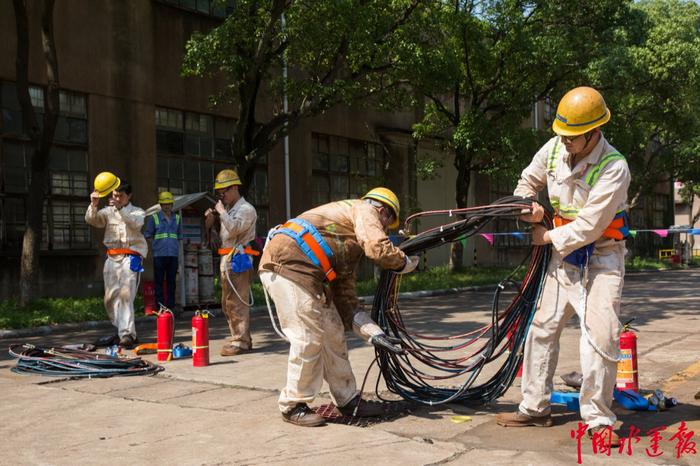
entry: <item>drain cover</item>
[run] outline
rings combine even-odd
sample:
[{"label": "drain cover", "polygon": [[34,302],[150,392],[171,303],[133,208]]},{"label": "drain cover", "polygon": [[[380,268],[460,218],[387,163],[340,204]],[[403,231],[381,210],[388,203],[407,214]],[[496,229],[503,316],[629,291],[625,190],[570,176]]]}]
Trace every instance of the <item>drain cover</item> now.
[{"label": "drain cover", "polygon": [[310,409],[315,413],[321,416],[329,423],[360,427],[369,427],[369,426],[384,422],[391,421],[405,414],[407,412],[402,409],[392,409],[382,416],[376,417],[360,417],[346,416],[339,412],[333,403],[331,403],[312,408]]}]

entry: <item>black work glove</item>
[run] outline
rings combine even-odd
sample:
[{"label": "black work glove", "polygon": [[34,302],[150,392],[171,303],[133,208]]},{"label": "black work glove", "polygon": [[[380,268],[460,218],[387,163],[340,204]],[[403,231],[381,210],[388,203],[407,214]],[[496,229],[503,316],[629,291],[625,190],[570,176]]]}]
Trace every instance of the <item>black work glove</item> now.
[{"label": "black work glove", "polygon": [[390,337],[384,334],[379,334],[371,337],[369,342],[375,346],[375,347],[384,349],[395,354],[404,354],[405,350],[398,345],[402,341],[399,339],[394,337]]}]

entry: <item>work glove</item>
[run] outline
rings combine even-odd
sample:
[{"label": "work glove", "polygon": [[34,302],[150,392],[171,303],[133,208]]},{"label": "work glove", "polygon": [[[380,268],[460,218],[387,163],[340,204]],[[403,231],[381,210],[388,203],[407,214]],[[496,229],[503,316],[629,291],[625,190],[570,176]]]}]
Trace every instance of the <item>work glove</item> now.
[{"label": "work glove", "polygon": [[405,350],[399,346],[397,346],[401,340],[393,337],[390,337],[384,334],[378,334],[371,337],[369,341],[373,345],[378,348],[382,348],[397,355],[404,354]]},{"label": "work glove", "polygon": [[411,272],[415,270],[419,262],[419,256],[406,256],[406,261],[404,267],[396,272],[398,274],[406,274]]}]

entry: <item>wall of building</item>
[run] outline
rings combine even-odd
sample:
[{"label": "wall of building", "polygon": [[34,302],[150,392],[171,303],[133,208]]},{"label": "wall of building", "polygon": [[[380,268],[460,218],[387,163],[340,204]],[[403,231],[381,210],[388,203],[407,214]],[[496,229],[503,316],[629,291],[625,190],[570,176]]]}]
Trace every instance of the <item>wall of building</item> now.
[{"label": "wall of building", "polygon": [[[180,71],[185,42],[196,31],[206,31],[218,24],[217,19],[171,6],[157,0],[62,0],[55,10],[55,31],[61,88],[85,95],[87,103],[87,140],[89,189],[95,175],[103,170],[113,171],[134,185],[133,203],[144,208],[154,204],[158,190],[158,156],[156,148],[156,107],[235,119],[235,108],[209,108],[208,97],[222,87],[223,81],[216,79],[182,78]],[[394,138],[381,128],[398,128],[406,133],[414,119],[413,113],[385,113],[363,108],[341,107],[300,123],[290,134],[291,214],[295,215],[314,206],[310,182],[314,173],[311,146],[313,134],[318,134],[364,141],[384,146],[388,154],[384,173],[386,185],[398,192],[405,207],[411,204],[408,195],[413,188],[407,174],[412,166],[410,147],[404,141],[405,137]],[[44,251],[41,256],[41,293],[47,296],[75,296],[98,295],[102,292],[103,232],[92,228],[92,248],[80,250]],[[286,219],[283,146],[279,143],[267,157],[267,180],[269,201],[269,224],[274,225]],[[0,82],[14,82],[16,40],[12,2],[0,2]],[[30,31],[30,85],[45,86],[46,77],[40,45],[39,13],[32,2],[28,2]],[[1,252],[0,299],[13,295],[18,279],[19,250]],[[269,116],[272,107],[269,103],[258,108],[258,117]],[[150,261],[146,261],[145,280],[151,276]],[[89,201],[85,192],[85,208]]]}]

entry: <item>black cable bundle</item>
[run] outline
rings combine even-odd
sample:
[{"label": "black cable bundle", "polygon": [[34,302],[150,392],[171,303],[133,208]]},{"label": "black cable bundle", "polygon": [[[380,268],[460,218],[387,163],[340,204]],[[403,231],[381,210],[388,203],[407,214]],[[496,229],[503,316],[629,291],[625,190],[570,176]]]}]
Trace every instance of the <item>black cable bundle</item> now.
[{"label": "black cable bundle", "polygon": [[62,348],[49,348],[39,347],[29,344],[10,346],[9,351],[10,355],[18,359],[17,364],[12,370],[18,373],[27,373],[51,376],[74,377],[101,377],[147,375],[153,375],[163,370],[162,366],[156,365],[140,358],[122,358],[105,354],[93,353],[81,350]]},{"label": "black cable bundle", "polygon": [[[550,256],[550,247],[533,247],[530,252],[528,269],[515,297],[503,312],[499,312],[499,297],[506,284],[511,283],[517,268],[499,284],[494,293],[491,324],[467,333],[442,337],[419,334],[408,329],[404,323],[398,303],[400,276],[390,271],[383,271],[374,300],[372,317],[387,334],[399,338],[406,353],[400,356],[377,347],[376,353],[382,375],[389,390],[405,399],[431,405],[452,402],[489,402],[499,397],[510,387],[522,362],[525,338],[542,288]],[[511,196],[500,199],[491,205],[447,211],[422,212],[408,218],[406,224],[419,217],[434,215],[458,216],[460,220],[421,232],[402,243],[400,247],[407,255],[415,255],[438,246],[472,236],[497,217],[516,218],[532,205],[532,200]],[[485,365],[507,353],[507,357],[495,375],[480,385],[473,385]],[[487,339],[479,348],[469,354],[468,347],[483,338]],[[551,213],[546,211],[543,225],[548,229],[552,228]],[[457,380],[450,386],[445,386],[445,381]],[[443,357],[444,353],[452,353],[454,357]],[[436,344],[441,340],[447,344]]]}]

